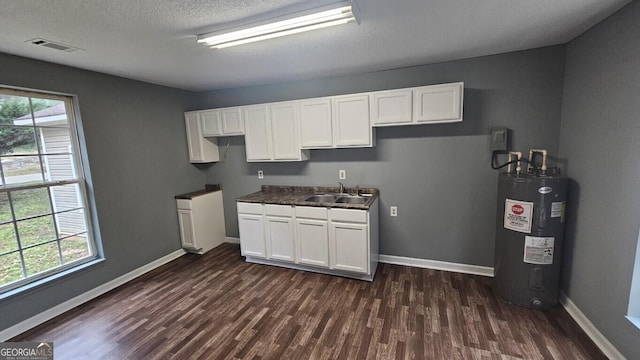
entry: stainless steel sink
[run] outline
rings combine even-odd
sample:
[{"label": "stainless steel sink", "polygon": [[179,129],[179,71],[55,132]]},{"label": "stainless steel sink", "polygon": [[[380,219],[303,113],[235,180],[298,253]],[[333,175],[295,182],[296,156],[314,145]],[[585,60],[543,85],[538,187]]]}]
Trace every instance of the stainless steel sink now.
[{"label": "stainless steel sink", "polygon": [[317,194],[308,197],[303,200],[305,201],[312,202],[316,202],[333,203],[336,199],[335,195],[329,194]]},{"label": "stainless steel sink", "polygon": [[364,204],[367,200],[367,198],[362,196],[355,196],[350,195],[346,196],[343,196],[335,200],[337,201],[334,202],[339,203],[360,204]]},{"label": "stainless steel sink", "polygon": [[365,204],[369,197],[356,195],[351,195],[347,193],[333,193],[331,194],[318,194],[310,195],[302,199],[307,202],[328,203],[337,203],[360,204]]}]

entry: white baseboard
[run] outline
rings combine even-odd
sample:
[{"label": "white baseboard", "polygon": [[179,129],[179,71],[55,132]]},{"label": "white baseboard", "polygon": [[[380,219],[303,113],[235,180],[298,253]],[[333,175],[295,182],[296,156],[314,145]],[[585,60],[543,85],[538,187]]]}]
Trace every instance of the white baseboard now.
[{"label": "white baseboard", "polygon": [[185,254],[184,250],[180,249],[147,264],[121,276],[86,292],[25,320],[6,329],[0,331],[0,341],[6,341],[55,317],[97,297],[144,274]]},{"label": "white baseboard", "polygon": [[561,304],[564,308],[588,336],[604,354],[606,356],[610,359],[624,360],[625,358],[606,338],[587,317],[575,304],[574,302],[563,293],[561,293],[559,300]]},{"label": "white baseboard", "polygon": [[240,244],[240,239],[235,237],[226,237],[226,242],[229,243],[236,244]]},{"label": "white baseboard", "polygon": [[379,262],[384,263],[424,268],[469,274],[493,277],[494,273],[493,267],[489,267],[456,263],[432,260],[405,257],[380,254],[379,257]]}]

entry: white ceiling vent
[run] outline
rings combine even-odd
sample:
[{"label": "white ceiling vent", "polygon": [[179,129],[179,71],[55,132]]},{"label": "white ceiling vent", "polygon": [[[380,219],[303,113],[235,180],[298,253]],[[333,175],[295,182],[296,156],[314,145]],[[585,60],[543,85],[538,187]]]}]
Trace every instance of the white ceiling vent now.
[{"label": "white ceiling vent", "polygon": [[74,52],[80,50],[85,50],[83,49],[67,45],[40,38],[33,38],[35,39],[28,40],[25,42],[30,43],[36,45],[42,46],[61,51],[68,52]]}]

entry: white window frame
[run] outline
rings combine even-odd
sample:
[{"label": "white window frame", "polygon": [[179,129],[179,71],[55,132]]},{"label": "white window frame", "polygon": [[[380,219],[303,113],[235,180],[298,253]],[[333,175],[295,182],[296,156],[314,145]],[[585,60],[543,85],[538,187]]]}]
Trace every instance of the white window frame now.
[{"label": "white window frame", "polygon": [[[10,251],[2,254],[19,252],[20,256],[23,275],[23,279],[4,285],[0,287],[0,298],[4,297],[7,293],[17,291],[22,287],[61,273],[93,261],[101,257],[98,249],[94,232],[92,211],[93,198],[89,198],[86,179],[90,176],[83,167],[84,155],[80,143],[78,130],[79,122],[75,96],[67,94],[62,94],[30,89],[26,90],[0,85],[0,93],[4,95],[53,100],[64,101],[70,135],[70,145],[73,149],[71,156],[73,165],[74,179],[64,180],[45,180],[37,184],[5,184],[4,175],[0,175],[0,193],[7,193],[16,191],[40,188],[46,188],[49,194],[49,199],[53,218],[55,219],[56,210],[53,203],[51,187],[72,184],[78,184],[78,199],[80,203],[78,208],[64,211],[73,211],[81,209],[85,219],[87,243],[89,255],[85,257],[63,264],[60,241],[74,235],[60,236],[57,221],[54,221],[56,239],[35,245],[57,242],[59,259],[62,264],[39,273],[27,276],[26,267],[23,254],[24,250],[20,244],[13,205],[9,199],[13,227],[19,245],[17,250]],[[43,155],[51,155],[44,152],[37,130],[47,126],[38,126],[32,118],[32,126],[35,130],[36,142],[38,150],[37,156],[40,157],[41,170],[44,177],[44,160]],[[33,245],[24,247],[27,249]]]},{"label": "white window frame", "polygon": [[637,327],[640,328],[640,229],[636,246],[636,253],[631,285],[627,313],[627,319]]}]

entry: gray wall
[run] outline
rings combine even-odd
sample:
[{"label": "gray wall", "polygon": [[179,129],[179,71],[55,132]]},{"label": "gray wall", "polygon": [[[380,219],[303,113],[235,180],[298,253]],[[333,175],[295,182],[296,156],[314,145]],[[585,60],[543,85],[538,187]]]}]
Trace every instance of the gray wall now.
[{"label": "gray wall", "polygon": [[[221,183],[223,187],[227,236],[238,236],[235,198],[259,190],[261,184],[320,185],[338,185],[338,169],[347,169],[346,186],[368,185],[380,188],[380,251],[384,254],[488,266],[493,266],[494,236],[496,205],[497,171],[491,170],[488,131],[491,126],[506,126],[513,130],[512,144],[515,149],[526,151],[530,148],[548,148],[551,154],[557,154],[564,69],[564,47],[558,46],[533,50],[364,74],[202,93],[198,109],[210,108],[434,84],[461,81],[465,82],[463,123],[386,128],[377,128],[376,147],[365,149],[311,150],[311,161],[298,163],[246,163],[244,137],[232,138],[226,159],[214,165],[208,172],[209,181]],[[398,206],[398,217],[392,219],[388,214],[390,205]],[[265,178],[261,182],[256,175],[258,169],[264,170]],[[222,155],[226,142],[224,138],[219,141]]]},{"label": "gray wall", "polygon": [[629,359],[640,359],[640,331],[625,319],[640,223],[640,129],[640,2],[632,3],[568,44],[566,58],[566,70],[560,141],[560,157],[568,159],[568,175],[573,179],[567,211],[568,215],[563,290],[599,330]]},{"label": "gray wall", "polygon": [[106,262],[13,297],[0,301],[0,330],[5,328],[96,287],[180,248],[180,244],[174,195],[180,193],[202,188],[206,178],[205,173],[188,163],[183,111],[192,106],[193,94],[173,89],[14,56],[0,54],[0,84],[21,87],[74,94],[78,96],[86,143],[87,156],[90,162],[97,213]]}]

